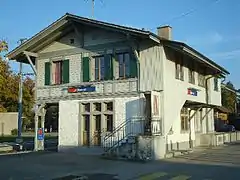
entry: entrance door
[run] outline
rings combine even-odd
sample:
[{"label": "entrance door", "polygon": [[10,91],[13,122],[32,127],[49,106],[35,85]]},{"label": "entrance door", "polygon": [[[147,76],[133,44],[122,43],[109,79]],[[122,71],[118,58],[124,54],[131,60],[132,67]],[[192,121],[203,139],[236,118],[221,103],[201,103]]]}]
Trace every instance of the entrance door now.
[{"label": "entrance door", "polygon": [[84,126],[83,131],[83,145],[88,146],[90,145],[90,115],[84,115],[83,118],[83,128]]},{"label": "entrance door", "polygon": [[145,94],[146,103],[145,106],[145,113],[146,117],[145,128],[145,133],[146,135],[150,135],[151,133],[151,118],[152,114],[151,111],[152,113],[151,102],[151,94],[149,93],[147,94]]},{"label": "entrance door", "polygon": [[100,146],[101,144],[101,115],[96,115],[94,116],[95,122],[94,137],[94,145],[96,146]]}]

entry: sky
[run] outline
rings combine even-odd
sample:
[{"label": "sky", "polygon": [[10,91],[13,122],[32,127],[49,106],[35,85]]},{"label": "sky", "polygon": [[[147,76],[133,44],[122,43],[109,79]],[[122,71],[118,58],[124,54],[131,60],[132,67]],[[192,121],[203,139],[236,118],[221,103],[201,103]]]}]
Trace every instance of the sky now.
[{"label": "sky", "polygon": [[[220,65],[226,68],[230,73],[227,79],[232,81],[237,89],[240,88],[239,72],[240,68],[240,0],[147,0],[95,0],[95,6],[94,17],[95,19],[123,25],[146,29],[156,33],[156,28],[163,25],[168,25],[172,26],[173,40],[183,41],[208,57]],[[20,38],[30,38],[44,28],[63,15],[67,12],[78,15],[91,18],[92,14],[91,4],[91,0],[43,0],[39,1],[33,0],[1,0],[0,7],[0,39],[5,39],[9,44],[10,50],[16,47]],[[18,70],[18,63],[10,63],[14,71]],[[31,72],[30,66],[24,65],[24,72]]]}]

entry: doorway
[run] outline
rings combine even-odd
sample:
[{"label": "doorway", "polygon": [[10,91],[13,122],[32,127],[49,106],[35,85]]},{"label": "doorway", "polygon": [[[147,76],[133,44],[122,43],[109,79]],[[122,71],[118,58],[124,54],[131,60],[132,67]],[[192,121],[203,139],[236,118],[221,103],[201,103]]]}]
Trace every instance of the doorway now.
[{"label": "doorway", "polygon": [[90,115],[83,115],[83,128],[84,126],[83,131],[83,145],[88,146],[90,145]]},{"label": "doorway", "polygon": [[150,135],[151,133],[151,123],[152,115],[151,111],[152,113],[151,102],[151,94],[149,93],[145,93],[147,94],[144,94],[146,102],[145,109],[145,113],[146,117],[145,126],[144,130],[146,135]]},{"label": "doorway", "polygon": [[101,114],[97,115],[95,115],[94,118],[95,123],[94,134],[94,140],[93,142],[94,146],[100,146],[101,144]]}]

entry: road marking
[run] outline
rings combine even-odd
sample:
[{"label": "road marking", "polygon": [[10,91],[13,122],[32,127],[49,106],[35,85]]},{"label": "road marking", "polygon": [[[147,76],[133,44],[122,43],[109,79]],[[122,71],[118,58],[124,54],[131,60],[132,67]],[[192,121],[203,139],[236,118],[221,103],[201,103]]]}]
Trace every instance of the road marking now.
[{"label": "road marking", "polygon": [[163,172],[155,172],[157,173],[153,173],[146,175],[142,176],[137,180],[154,180],[154,179],[162,177],[167,175],[167,173]]},{"label": "road marking", "polygon": [[169,180],[189,180],[187,179],[191,178],[191,176],[181,175],[174,177]]}]

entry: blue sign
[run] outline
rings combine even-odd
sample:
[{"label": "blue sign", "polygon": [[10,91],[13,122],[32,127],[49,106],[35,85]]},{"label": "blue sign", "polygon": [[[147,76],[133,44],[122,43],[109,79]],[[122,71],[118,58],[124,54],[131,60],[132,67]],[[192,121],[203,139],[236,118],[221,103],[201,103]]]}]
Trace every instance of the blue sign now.
[{"label": "blue sign", "polygon": [[38,129],[37,138],[39,140],[44,140],[44,128],[40,128]]},{"label": "blue sign", "polygon": [[68,93],[72,93],[85,92],[95,92],[96,91],[96,87],[95,86],[87,85],[89,86],[85,86],[73,87],[69,87],[68,89]]},{"label": "blue sign", "polygon": [[189,95],[196,96],[198,95],[198,90],[194,88],[188,88],[187,94]]}]

